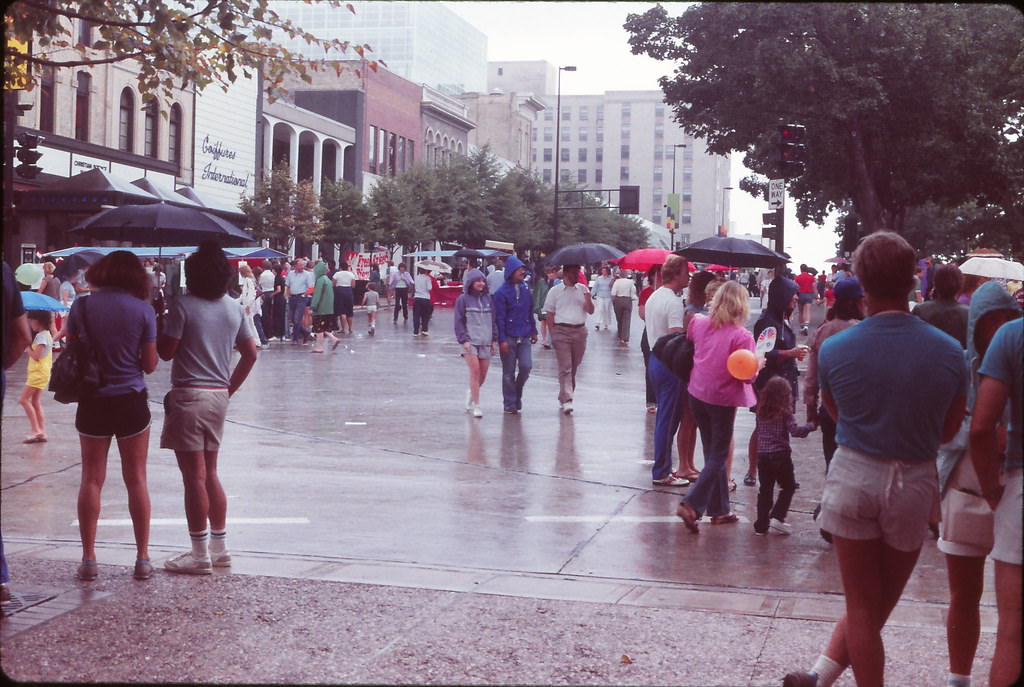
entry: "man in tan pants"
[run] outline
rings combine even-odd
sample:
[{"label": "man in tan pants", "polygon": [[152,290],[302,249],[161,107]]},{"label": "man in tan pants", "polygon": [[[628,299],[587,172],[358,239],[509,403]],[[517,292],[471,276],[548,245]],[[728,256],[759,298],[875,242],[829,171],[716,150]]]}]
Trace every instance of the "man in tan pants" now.
[{"label": "man in tan pants", "polygon": [[587,340],[586,323],[587,315],[594,313],[595,307],[590,291],[586,285],[579,283],[580,265],[564,265],[562,271],[562,283],[554,286],[548,292],[543,309],[552,328],[552,343],[557,357],[559,372],[559,394],[560,410],[567,415],[572,414],[576,372],[585,352]]}]

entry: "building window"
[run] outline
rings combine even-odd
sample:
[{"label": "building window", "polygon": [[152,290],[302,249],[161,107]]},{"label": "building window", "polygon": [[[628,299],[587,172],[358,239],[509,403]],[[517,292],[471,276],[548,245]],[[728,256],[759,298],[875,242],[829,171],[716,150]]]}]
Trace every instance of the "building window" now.
[{"label": "building window", "polygon": [[502,67],[498,67],[497,70],[497,74],[498,76],[502,76],[503,74],[503,69]]},{"label": "building window", "polygon": [[571,179],[571,170],[566,169],[562,169],[560,172],[560,183],[564,184],[568,184]]},{"label": "building window", "polygon": [[388,139],[387,160],[388,158],[388,173],[393,177],[397,172],[397,136],[395,133],[391,133]]},{"label": "building window", "polygon": [[542,177],[544,183],[550,184],[552,181],[552,171],[549,167],[543,170]]},{"label": "building window", "polygon": [[603,142],[604,138],[603,135],[603,127],[597,126],[595,134],[595,138],[596,142]]},{"label": "building window", "polygon": [[560,161],[565,162],[570,161],[570,148],[560,148]]},{"label": "building window", "polygon": [[664,135],[664,125],[660,122],[655,124],[655,139],[662,139]]},{"label": "building window", "polygon": [[81,19],[78,23],[78,42],[84,47],[92,47],[92,34],[93,26],[91,22]]},{"label": "building window", "polygon": [[585,105],[580,105],[579,110],[578,117],[580,121],[589,121],[589,107]]},{"label": "building window", "polygon": [[553,142],[553,128],[546,126],[544,129],[544,142]]},{"label": "building window", "polygon": [[631,128],[629,124],[623,124],[620,131],[622,140],[629,140],[630,138]]},{"label": "building window", "polygon": [[89,141],[89,135],[90,103],[91,79],[91,75],[81,70],[77,75],[77,81],[75,107],[75,138],[82,141]]},{"label": "building window", "polygon": [[624,144],[620,146],[620,160],[628,160],[630,153],[630,148],[628,144]]},{"label": "building window", "polygon": [[599,168],[599,169],[595,170],[595,183],[599,183],[598,184],[603,182],[603,170]]},{"label": "building window", "polygon": [[571,141],[571,130],[567,128],[562,128],[560,133],[561,141],[566,142]]},{"label": "building window", "polygon": [[54,94],[55,84],[53,67],[44,67],[42,70],[40,84],[39,111],[39,130],[47,132],[54,132],[55,120],[55,101]]},{"label": "building window", "polygon": [[547,121],[553,121],[553,110],[549,108],[544,110],[544,120]]},{"label": "building window", "polygon": [[553,157],[551,148],[544,148],[543,155],[543,162],[552,162]]},{"label": "building window", "polygon": [[654,167],[654,173],[653,178],[656,183],[661,183],[663,176],[663,167]]},{"label": "building window", "polygon": [[571,107],[566,106],[561,109],[561,121],[571,121]]},{"label": "building window", "polygon": [[121,92],[119,110],[118,149],[127,152],[133,152],[134,126],[134,97],[130,89],[126,88]]},{"label": "building window", "polygon": [[397,154],[398,166],[399,171],[403,172],[406,170],[405,149],[405,143],[406,139],[403,137],[399,137],[398,142]]},{"label": "building window", "polygon": [[657,104],[655,107],[655,117],[659,119],[664,117],[665,112],[665,108],[664,104]]},{"label": "building window", "polygon": [[654,159],[659,160],[663,159],[664,155],[664,144],[656,144],[654,152]]},{"label": "building window", "polygon": [[631,115],[631,103],[622,103],[621,108],[621,116],[624,121],[629,119]]},{"label": "building window", "polygon": [[692,168],[687,167],[682,170],[682,177],[684,181],[688,181],[692,180],[692,175],[693,171]]},{"label": "building window", "polygon": [[604,108],[602,104],[596,108],[596,120],[600,122],[604,120]]},{"label": "building window", "polygon": [[538,133],[536,128],[533,128],[532,133],[532,139],[535,143],[538,139]]},{"label": "building window", "polygon": [[681,194],[681,201],[684,203],[690,203],[692,200],[692,191],[683,191]]},{"label": "building window", "polygon": [[586,148],[579,148],[578,151],[578,162],[586,162],[588,154]]},{"label": "building window", "polygon": [[595,161],[598,162],[603,162],[603,148],[599,148],[595,149]]},{"label": "building window", "polygon": [[171,162],[180,167],[182,159],[182,111],[180,105],[174,103],[170,109],[169,120],[169,130],[168,153]]},{"label": "building window", "polygon": [[[688,213],[681,213],[680,224],[692,224],[692,216]],[[688,239],[686,243],[689,243]]]},{"label": "building window", "polygon": [[588,131],[587,127],[580,127],[578,131],[578,141],[582,142],[586,142],[588,139]]},{"label": "building window", "polygon": [[406,140],[406,156],[408,168],[411,168],[415,163],[415,143],[411,140]]},{"label": "building window", "polygon": [[620,166],[620,180],[625,181],[629,180],[629,166]]},{"label": "building window", "polygon": [[577,182],[582,185],[585,185],[587,182],[587,169],[579,169],[577,173]]},{"label": "building window", "polygon": [[662,201],[663,197],[661,191],[653,193],[653,204],[655,207],[659,207],[662,205]]},{"label": "building window", "polygon": [[146,105],[145,112],[145,138],[144,147],[145,155],[154,159],[158,157],[158,129],[159,107],[156,100],[152,100]]},{"label": "building window", "polygon": [[379,134],[377,126],[370,126],[370,140],[368,166],[369,171],[376,174],[377,168],[377,160],[378,138]]}]

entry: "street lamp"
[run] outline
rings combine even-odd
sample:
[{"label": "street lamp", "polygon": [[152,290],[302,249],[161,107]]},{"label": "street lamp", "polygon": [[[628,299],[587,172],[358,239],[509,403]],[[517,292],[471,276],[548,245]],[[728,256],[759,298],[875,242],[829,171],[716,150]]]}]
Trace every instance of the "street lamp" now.
[{"label": "street lamp", "polygon": [[[672,189],[672,195],[677,197],[677,207],[674,208],[676,215],[681,214],[681,203],[678,202],[678,198],[676,194],[676,149],[681,148],[686,148],[688,144],[674,144],[672,155],[673,162]],[[673,218],[673,226],[669,229],[670,237],[670,249],[675,251],[675,229],[680,217],[677,216]]]},{"label": "street lamp", "polygon": [[553,236],[553,249],[557,249],[558,245],[558,238],[559,218],[558,214],[559,200],[559,177],[560,173],[559,169],[560,155],[560,131],[561,111],[560,107],[561,85],[561,71],[576,72],[576,66],[564,66],[558,68],[558,74],[556,98],[556,126],[554,151],[555,155],[554,180]]},{"label": "street lamp", "polygon": [[721,221],[720,226],[725,227],[726,192],[733,189],[733,187],[725,186],[722,190],[722,217]]}]

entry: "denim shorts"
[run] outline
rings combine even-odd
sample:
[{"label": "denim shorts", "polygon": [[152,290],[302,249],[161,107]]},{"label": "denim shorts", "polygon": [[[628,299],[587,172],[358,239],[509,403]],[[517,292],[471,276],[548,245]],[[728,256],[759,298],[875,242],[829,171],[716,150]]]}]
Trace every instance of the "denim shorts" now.
[{"label": "denim shorts", "polygon": [[115,436],[120,439],[133,437],[142,433],[150,427],[151,421],[147,392],[144,390],[111,396],[93,397],[80,401],[76,413],[75,428],[83,436],[94,438],[109,438]]},{"label": "denim shorts", "polygon": [[803,291],[798,294],[798,304],[803,305],[812,304],[815,297],[813,292],[804,293]]},{"label": "denim shorts", "polygon": [[475,356],[481,360],[489,360],[492,356],[492,346],[489,344],[483,346],[471,345],[471,350],[467,352],[463,350],[462,356],[469,354]]},{"label": "denim shorts", "polygon": [[875,457],[845,446],[839,446],[830,464],[821,503],[820,528],[834,535],[857,540],[882,539],[889,547],[906,552],[920,550],[928,530],[929,517],[938,494],[938,480],[935,462],[908,463],[893,459]]}]

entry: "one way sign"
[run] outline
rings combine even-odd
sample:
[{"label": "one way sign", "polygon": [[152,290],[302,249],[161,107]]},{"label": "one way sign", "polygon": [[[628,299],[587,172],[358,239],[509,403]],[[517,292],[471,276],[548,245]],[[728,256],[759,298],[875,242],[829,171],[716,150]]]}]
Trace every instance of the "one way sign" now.
[{"label": "one way sign", "polygon": [[769,181],[769,193],[768,202],[770,207],[774,210],[782,209],[784,207],[785,189],[785,179],[773,179]]}]

